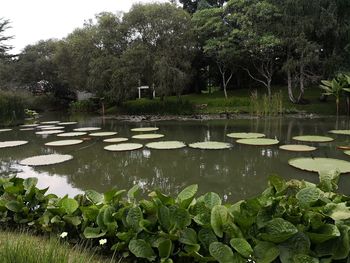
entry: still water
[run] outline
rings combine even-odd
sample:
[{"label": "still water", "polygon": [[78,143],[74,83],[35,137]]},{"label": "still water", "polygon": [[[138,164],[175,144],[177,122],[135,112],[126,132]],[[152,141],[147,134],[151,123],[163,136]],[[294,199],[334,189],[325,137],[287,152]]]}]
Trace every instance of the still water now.
[{"label": "still water", "polygon": [[[287,179],[294,178],[317,182],[318,178],[317,174],[298,170],[288,165],[288,160],[295,157],[329,157],[350,160],[350,156],[346,155],[336,148],[337,145],[350,145],[350,136],[338,135],[329,135],[337,139],[331,143],[307,143],[310,145],[317,146],[319,150],[309,153],[294,153],[281,150],[276,146],[259,147],[236,144],[234,139],[226,137],[227,132],[255,132],[264,133],[269,138],[278,138],[281,144],[287,144],[294,143],[291,137],[299,135],[328,135],[327,131],[333,129],[350,129],[350,120],[343,118],[327,117],[311,119],[291,118],[286,117],[280,118],[200,121],[175,121],[141,122],[133,123],[108,119],[104,120],[99,117],[66,117],[55,115],[40,119],[40,121],[50,121],[54,120],[69,121],[78,121],[77,125],[66,126],[66,132],[78,127],[95,126],[102,127],[102,131],[118,131],[117,137],[131,137],[136,132],[130,132],[131,128],[146,126],[155,126],[160,128],[157,132],[166,135],[160,140],[178,140],[187,143],[212,140],[217,141],[232,142],[233,148],[226,150],[202,150],[187,148],[175,150],[152,150],[145,148],[129,152],[108,152],[102,148],[108,144],[103,142],[103,138],[95,138],[78,145],[52,148],[44,146],[46,142],[70,138],[61,138],[54,135],[37,135],[32,131],[20,131],[17,126],[10,132],[0,132],[0,141],[11,140],[29,140],[28,144],[19,147],[0,149],[0,172],[16,171],[20,177],[37,177],[39,181],[39,187],[50,187],[49,191],[61,196],[67,194],[72,196],[88,189],[92,189],[102,192],[112,188],[127,189],[136,184],[140,185],[146,194],[151,189],[158,188],[167,194],[176,194],[183,188],[191,184],[198,184],[200,193],[211,191],[216,192],[229,201],[234,201],[255,196],[266,188],[268,175],[277,174]],[[74,159],[65,163],[35,168],[18,165],[19,161],[25,158],[50,153],[73,154]],[[350,174],[342,174],[339,191],[350,195]],[[146,143],[150,141],[132,139],[128,142]]]}]

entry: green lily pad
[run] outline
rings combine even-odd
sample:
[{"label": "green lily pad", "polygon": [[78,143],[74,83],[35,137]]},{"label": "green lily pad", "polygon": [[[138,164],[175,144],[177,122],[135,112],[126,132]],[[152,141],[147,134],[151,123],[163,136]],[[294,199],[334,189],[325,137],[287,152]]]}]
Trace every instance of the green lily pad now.
[{"label": "green lily pad", "polygon": [[119,144],[111,145],[104,147],[105,150],[110,151],[130,151],[139,149],[143,147],[143,145],[142,144],[134,143],[123,143]]},{"label": "green lily pad", "polygon": [[21,165],[36,166],[40,166],[56,164],[65,162],[70,160],[73,159],[73,156],[69,155],[54,154],[51,154],[47,155],[41,155],[28,158],[25,159],[21,161],[20,162]]},{"label": "green lily pad", "polygon": [[71,137],[82,136],[87,134],[87,132],[68,132],[66,133],[62,133],[57,135],[57,136],[62,137]]},{"label": "green lily pad", "polygon": [[31,131],[35,130],[35,128],[21,128],[20,131]]},{"label": "green lily pad", "polygon": [[55,126],[51,127],[46,127],[40,129],[42,130],[56,130],[63,129],[66,127],[62,126]]},{"label": "green lily pad", "polygon": [[343,152],[347,155],[350,155],[350,150],[348,150],[346,151]]},{"label": "green lily pad", "polygon": [[232,147],[233,146],[229,143],[213,141],[209,141],[205,142],[200,142],[189,144],[188,146],[192,148],[199,149],[213,150],[228,149]]},{"label": "green lily pad", "polygon": [[117,132],[99,132],[95,133],[90,133],[89,136],[98,137],[103,137],[112,136],[117,134]]},{"label": "green lily pad", "polygon": [[62,133],[65,131],[61,130],[43,130],[45,131],[40,131],[35,133],[35,134],[40,135],[49,135]]},{"label": "green lily pad", "polygon": [[307,158],[296,158],[289,160],[289,164],[294,167],[303,170],[314,172],[318,172],[335,170],[340,172],[341,173],[346,173],[350,172],[350,162],[342,160],[330,158],[313,158],[309,157]]},{"label": "green lily pad", "polygon": [[276,139],[262,138],[253,138],[251,139],[241,139],[237,140],[237,143],[249,145],[260,146],[266,146],[278,144],[280,142]]},{"label": "green lily pad", "polygon": [[78,123],[79,122],[60,122],[59,125],[74,125]]},{"label": "green lily pad", "polygon": [[67,146],[79,144],[83,142],[83,140],[60,140],[58,141],[54,141],[46,143],[44,144],[47,146]]},{"label": "green lily pad", "polygon": [[312,146],[304,145],[295,144],[292,144],[288,145],[283,145],[279,147],[280,149],[289,151],[300,152],[307,152],[316,150],[317,148]]},{"label": "green lily pad", "polygon": [[42,124],[57,124],[61,121],[46,121],[44,122],[39,122]]},{"label": "green lily pad", "polygon": [[12,129],[0,129],[0,132],[3,132],[12,131]]},{"label": "green lily pad", "polygon": [[306,135],[302,136],[297,136],[293,137],[294,140],[306,142],[330,142],[334,140],[333,138],[325,136],[309,135]]},{"label": "green lily pad", "polygon": [[40,125],[35,127],[38,129],[48,128],[51,127],[55,127],[55,125]]},{"label": "green lily pad", "polygon": [[136,132],[147,132],[159,130],[159,128],[157,127],[143,127],[141,128],[135,128],[131,129],[131,131]]},{"label": "green lily pad", "polygon": [[154,142],[146,144],[146,147],[152,149],[160,149],[158,150],[165,149],[178,149],[186,147],[186,144],[182,142],[178,141],[161,141],[159,142]]},{"label": "green lily pad", "polygon": [[103,142],[112,143],[117,143],[124,142],[130,140],[127,138],[120,137],[118,138],[111,138],[103,140]]},{"label": "green lily pad", "polygon": [[332,130],[328,131],[329,133],[341,135],[350,135],[350,130]]},{"label": "green lily pad", "polygon": [[260,138],[265,137],[265,134],[259,133],[249,133],[243,132],[241,133],[231,133],[227,134],[228,137],[238,139],[245,139]]},{"label": "green lily pad", "polygon": [[140,135],[136,135],[132,136],[132,138],[137,139],[156,139],[164,137],[164,135],[162,134],[138,134]]},{"label": "green lily pad", "polygon": [[11,147],[20,146],[28,143],[28,141],[4,141],[0,142],[0,148],[7,148]]},{"label": "green lily pad", "polygon": [[94,131],[102,129],[99,127],[81,127],[83,128],[79,128],[73,129],[74,131],[81,132]]},{"label": "green lily pad", "polygon": [[21,128],[33,128],[39,126],[39,124],[27,124],[23,125],[20,125]]}]

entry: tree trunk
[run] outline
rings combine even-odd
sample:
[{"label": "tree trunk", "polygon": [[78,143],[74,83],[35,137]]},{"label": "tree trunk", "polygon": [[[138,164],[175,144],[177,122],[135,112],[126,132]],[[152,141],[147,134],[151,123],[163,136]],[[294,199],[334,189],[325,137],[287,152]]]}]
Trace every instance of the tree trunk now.
[{"label": "tree trunk", "polygon": [[268,97],[271,98],[271,94],[272,96],[271,91],[271,80],[272,82],[271,78],[267,80],[267,85],[266,85],[268,92]]},{"label": "tree trunk", "polygon": [[292,82],[292,77],[290,69],[288,69],[287,72],[288,89],[288,95],[291,102],[294,103],[296,102],[294,96],[293,97]]},{"label": "tree trunk", "polygon": [[300,92],[298,97],[298,101],[297,101],[298,103],[302,102],[304,94],[305,89],[304,86],[304,79],[305,81],[304,74],[304,65],[301,65],[300,68],[300,73],[299,84]]},{"label": "tree trunk", "polygon": [[339,113],[339,97],[337,97],[336,100],[336,114],[338,117]]}]

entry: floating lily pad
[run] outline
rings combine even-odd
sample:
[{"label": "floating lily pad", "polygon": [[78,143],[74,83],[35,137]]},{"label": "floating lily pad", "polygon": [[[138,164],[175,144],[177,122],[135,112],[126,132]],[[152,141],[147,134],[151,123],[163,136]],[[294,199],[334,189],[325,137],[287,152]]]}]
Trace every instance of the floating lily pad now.
[{"label": "floating lily pad", "polygon": [[104,147],[105,150],[110,151],[130,151],[139,149],[143,147],[143,145],[142,144],[134,143],[120,143],[122,144],[117,144],[111,145]]},{"label": "floating lily pad", "polygon": [[78,123],[79,122],[60,122],[59,125],[74,125]]},{"label": "floating lily pad", "polygon": [[200,149],[215,150],[224,149],[228,149],[232,147],[233,146],[229,143],[213,141],[208,141],[206,142],[200,142],[189,144],[188,146],[192,148]]},{"label": "floating lily pad", "polygon": [[132,138],[137,139],[156,139],[164,137],[164,135],[162,134],[138,134],[140,135],[136,135],[132,136]]},{"label": "floating lily pad", "polygon": [[35,134],[40,135],[49,135],[62,133],[65,131],[61,130],[43,130],[45,131],[40,131],[35,133]]},{"label": "floating lily pad", "polygon": [[86,132],[68,132],[66,133],[62,133],[57,135],[57,136],[62,137],[73,137],[85,135],[88,133]]},{"label": "floating lily pad", "polygon": [[328,131],[329,133],[341,135],[350,135],[350,130],[332,130]]},{"label": "floating lily pad", "polygon": [[159,130],[159,128],[157,127],[143,127],[141,128],[135,128],[131,129],[131,131],[136,132],[147,132]]},{"label": "floating lily pad", "polygon": [[20,125],[20,127],[25,128],[33,128],[39,126],[39,124],[26,124],[24,125]]},{"label": "floating lily pad", "polygon": [[56,164],[65,162],[70,160],[73,159],[73,156],[69,155],[54,154],[51,154],[47,155],[41,155],[28,158],[25,159],[21,161],[20,162],[21,165],[36,166],[40,166]]},{"label": "floating lily pad", "polygon": [[12,131],[12,129],[0,129],[0,132],[3,132]]},{"label": "floating lily pad", "polygon": [[23,145],[28,143],[28,141],[2,141],[4,142],[0,142],[0,148],[5,148],[19,146]]},{"label": "floating lily pad", "polygon": [[325,136],[310,135],[307,135],[303,136],[297,136],[293,137],[294,140],[308,142],[330,142],[334,140],[333,138]]},{"label": "floating lily pad", "polygon": [[99,127],[82,127],[84,128],[80,128],[72,129],[75,131],[81,132],[94,131],[102,129]]},{"label": "floating lily pad", "polygon": [[350,155],[350,150],[347,150],[343,152],[347,155]]},{"label": "floating lily pad", "polygon": [[66,127],[62,126],[55,126],[51,127],[47,127],[41,128],[43,130],[56,130],[63,129]]},{"label": "floating lily pad", "polygon": [[305,145],[291,144],[289,145],[283,145],[279,147],[280,149],[289,151],[300,152],[304,152],[313,151],[317,149],[316,147]]},{"label": "floating lily pad", "polygon": [[58,141],[54,141],[46,143],[44,144],[47,146],[67,146],[79,144],[83,142],[83,140],[60,140]]},{"label": "floating lily pad", "polygon": [[238,139],[243,139],[260,138],[265,137],[265,134],[259,133],[249,133],[243,132],[241,133],[231,133],[227,134],[228,137]]},{"label": "floating lily pad", "polygon": [[262,138],[253,138],[249,139],[241,139],[237,140],[237,143],[249,145],[260,146],[264,146],[275,145],[279,143],[280,142],[276,139]]},{"label": "floating lily pad", "polygon": [[44,122],[39,122],[42,124],[57,124],[61,121],[46,121]]},{"label": "floating lily pad", "polygon": [[48,128],[51,127],[55,127],[55,125],[40,125],[35,127],[38,129]]},{"label": "floating lily pad", "polygon": [[350,172],[350,162],[342,160],[329,158],[314,158],[308,157],[310,158],[296,158],[289,160],[289,164],[294,167],[303,170],[314,172],[328,171],[335,170],[339,171],[341,173],[346,173]]},{"label": "floating lily pad", "polygon": [[103,142],[112,143],[118,143],[127,141],[130,139],[121,137],[119,138],[111,138],[103,140]]},{"label": "floating lily pad", "polygon": [[178,149],[186,147],[186,144],[182,142],[178,141],[161,141],[159,142],[154,142],[146,144],[146,148],[147,147],[151,149]]},{"label": "floating lily pad", "polygon": [[89,136],[97,137],[101,137],[112,136],[117,134],[117,132],[99,132],[95,133],[90,133]]},{"label": "floating lily pad", "polygon": [[35,128],[21,128],[20,131],[31,131],[35,130]]}]

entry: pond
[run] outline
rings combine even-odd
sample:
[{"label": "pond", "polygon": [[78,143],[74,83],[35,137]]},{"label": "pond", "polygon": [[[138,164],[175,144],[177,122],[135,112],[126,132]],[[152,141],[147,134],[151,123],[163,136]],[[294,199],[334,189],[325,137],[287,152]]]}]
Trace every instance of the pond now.
[{"label": "pond", "polygon": [[[350,160],[348,156],[336,148],[337,145],[350,145],[350,136],[329,134],[327,132],[332,129],[349,129],[350,123],[348,119],[342,118],[327,117],[308,119],[286,117],[278,118],[194,121],[129,122],[90,116],[80,117],[62,117],[58,115],[44,116],[40,121],[50,120],[73,121],[78,121],[78,124],[66,126],[66,132],[78,127],[95,126],[101,127],[103,131],[113,131],[118,132],[117,137],[130,137],[136,133],[129,130],[132,128],[146,126],[156,126],[165,137],[157,140],[142,140],[130,139],[129,142],[147,143],[151,141],[168,140],[176,140],[189,143],[212,140],[232,143],[234,147],[224,150],[207,150],[193,149],[188,147],[175,150],[152,150],[144,147],[138,150],[126,152],[110,152],[103,149],[107,145],[102,138],[93,138],[77,145],[60,147],[46,147],[45,143],[61,139],[55,135],[38,135],[33,131],[21,131],[16,126],[11,132],[0,132],[0,141],[13,140],[29,140],[28,144],[17,147],[0,149],[0,172],[9,171],[17,171],[20,177],[37,177],[39,181],[39,187],[50,187],[49,191],[61,196],[68,194],[72,196],[88,189],[92,189],[102,192],[115,187],[119,189],[127,189],[137,184],[147,193],[152,189],[158,188],[162,191],[169,194],[176,194],[183,188],[191,184],[198,184],[200,193],[211,191],[217,192],[227,200],[234,201],[254,196],[266,188],[268,175],[277,174],[287,179],[303,179],[314,182],[318,182],[318,174],[299,170],[288,165],[288,160],[295,157],[330,157],[346,160]],[[237,144],[234,139],[227,137],[227,132],[262,132],[269,138],[278,138],[281,144],[295,143],[291,137],[305,134],[328,135],[337,139],[330,143],[305,143],[318,147],[317,151],[306,153],[289,152],[279,149],[277,145],[260,147]],[[20,165],[19,161],[25,158],[50,153],[73,154],[74,159],[64,163],[34,168]],[[350,179],[349,174],[342,174],[340,181],[340,191],[346,194],[350,194]]]}]

